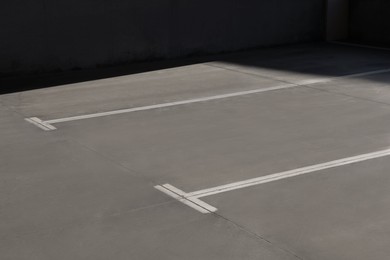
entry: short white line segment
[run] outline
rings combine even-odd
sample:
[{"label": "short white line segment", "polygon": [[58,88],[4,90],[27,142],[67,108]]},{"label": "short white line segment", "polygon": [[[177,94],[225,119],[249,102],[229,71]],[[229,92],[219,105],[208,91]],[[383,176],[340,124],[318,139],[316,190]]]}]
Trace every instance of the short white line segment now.
[{"label": "short white line segment", "polygon": [[32,117],[30,118],[26,118],[25,120],[30,123],[33,124],[38,127],[46,131],[50,131],[58,129],[56,128],[46,121],[42,121],[42,120],[36,117]]},{"label": "short white line segment", "polygon": [[138,107],[118,110],[96,113],[84,115],[68,117],[56,119],[46,120],[42,120],[36,117],[26,118],[26,122],[27,121],[43,129],[44,130],[49,131],[57,129],[52,124],[62,123],[72,121],[88,119],[120,114],[151,110],[182,105],[196,103],[205,102],[215,100],[224,99],[252,94],[298,87],[319,83],[323,83],[328,82],[339,79],[365,76],[383,73],[390,72],[390,69],[383,69],[367,72],[359,73],[342,76],[326,78],[320,78],[302,81],[297,83],[288,83],[272,87],[263,88],[217,95],[185,100]]},{"label": "short white line segment", "polygon": [[196,198],[187,198],[187,194],[184,192],[168,184],[163,184],[165,185],[161,185],[155,186],[155,188],[181,202],[198,211],[204,214],[211,213],[216,211],[218,210],[214,207]]},{"label": "short white line segment", "polygon": [[[267,183],[292,177],[301,175],[333,168],[356,163],[374,159],[383,157],[390,156],[390,149],[388,149],[379,151],[355,156],[341,159],[319,164],[296,169],[273,174],[250,179],[206,189],[200,190],[194,192],[186,193],[168,184],[160,186],[155,186],[155,188],[166,193],[172,197],[180,201],[189,206],[194,208],[203,213],[208,213],[215,212],[217,209],[199,200],[199,198],[205,197],[230,191],[244,188]],[[175,194],[174,196],[161,189],[165,188]],[[195,206],[199,206],[203,209],[200,210]],[[196,202],[202,202],[199,204]]]}]

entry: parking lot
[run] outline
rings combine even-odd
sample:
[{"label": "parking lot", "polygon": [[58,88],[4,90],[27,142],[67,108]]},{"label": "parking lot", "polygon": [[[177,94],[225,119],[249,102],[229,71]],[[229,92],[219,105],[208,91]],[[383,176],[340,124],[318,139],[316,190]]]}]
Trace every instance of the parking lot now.
[{"label": "parking lot", "polygon": [[0,260],[110,259],[219,260],[256,259],[274,260],[297,259],[332,260],[360,259],[383,260],[390,255],[390,59],[389,51],[320,43],[288,46],[225,55],[216,60],[171,68],[0,95]]}]

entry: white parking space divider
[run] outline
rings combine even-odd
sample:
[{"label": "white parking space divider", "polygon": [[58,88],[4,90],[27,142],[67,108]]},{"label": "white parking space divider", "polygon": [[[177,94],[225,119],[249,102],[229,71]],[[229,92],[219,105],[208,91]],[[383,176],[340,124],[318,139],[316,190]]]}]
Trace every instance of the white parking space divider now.
[{"label": "white parking space divider", "polygon": [[366,76],[383,73],[390,72],[390,68],[384,69],[366,72],[334,77],[318,78],[306,80],[296,83],[286,83],[276,86],[243,91],[224,94],[211,96],[202,97],[198,98],[152,105],[110,111],[90,114],[47,120],[43,120],[37,117],[26,118],[25,120],[30,123],[46,131],[52,131],[58,129],[52,125],[55,124],[73,121],[89,119],[121,114],[137,112],[184,105],[203,102],[236,97],[265,92],[286,89],[296,87],[302,87],[314,84],[329,82],[334,80]]},{"label": "white parking space divider", "polygon": [[188,193],[182,191],[169,184],[155,186],[155,188],[163,192],[177,200],[205,214],[217,211],[216,208],[198,199],[200,198],[249,187],[267,183],[310,173],[317,172],[333,168],[352,164],[374,159],[383,157],[390,156],[390,149],[378,151],[345,158],[328,162],[305,167],[273,174],[236,182]]}]

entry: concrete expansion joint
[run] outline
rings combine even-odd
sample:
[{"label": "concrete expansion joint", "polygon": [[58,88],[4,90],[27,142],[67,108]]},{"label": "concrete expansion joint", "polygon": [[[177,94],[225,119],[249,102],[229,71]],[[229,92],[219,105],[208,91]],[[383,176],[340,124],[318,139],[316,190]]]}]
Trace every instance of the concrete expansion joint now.
[{"label": "concrete expansion joint", "polygon": [[262,241],[278,249],[287,253],[287,254],[292,256],[297,259],[301,260],[305,260],[305,259],[301,257],[294,252],[279,245],[260,235],[255,232],[249,230],[245,227],[230,219],[219,214],[215,212],[213,214],[217,217],[229,222],[230,223],[237,227],[239,229],[249,234],[257,239],[257,240]]},{"label": "concrete expansion joint", "polygon": [[192,196],[189,196],[189,194],[184,192],[169,184],[165,184],[163,185],[159,185],[155,186],[156,189],[175,199],[192,208],[204,214],[207,214],[212,213],[217,211],[217,208],[214,207],[200,200],[196,197]]}]

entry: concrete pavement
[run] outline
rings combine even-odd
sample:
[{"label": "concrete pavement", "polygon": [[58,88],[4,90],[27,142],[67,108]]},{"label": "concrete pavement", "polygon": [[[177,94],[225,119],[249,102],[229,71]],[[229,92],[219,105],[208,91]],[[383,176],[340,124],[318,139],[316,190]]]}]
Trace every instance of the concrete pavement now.
[{"label": "concrete pavement", "polygon": [[[202,214],[155,189],[155,185],[168,183],[189,192],[390,148],[390,72],[380,71],[390,68],[390,56],[388,52],[333,45],[319,44],[285,47],[234,55],[218,61],[145,73],[8,94],[0,96],[0,259],[256,259],[277,260],[292,259],[339,260],[350,259],[386,259],[390,238],[389,209],[390,194],[388,190],[390,157],[379,158],[202,198],[219,210],[212,214]],[[45,120],[177,101],[257,89],[265,89],[287,83],[294,85],[288,88],[209,101],[55,124],[58,130],[47,132],[25,121],[26,117],[36,116]],[[347,78],[334,77],[374,71],[378,73]]]}]

